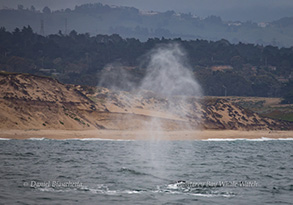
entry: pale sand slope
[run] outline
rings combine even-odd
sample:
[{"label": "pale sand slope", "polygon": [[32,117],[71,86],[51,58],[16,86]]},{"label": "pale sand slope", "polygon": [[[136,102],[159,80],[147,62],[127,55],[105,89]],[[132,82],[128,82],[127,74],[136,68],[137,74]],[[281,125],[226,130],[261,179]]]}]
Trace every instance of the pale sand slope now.
[{"label": "pale sand slope", "polygon": [[135,130],[128,131],[112,130],[1,130],[0,138],[19,139],[38,138],[61,139],[84,139],[89,138],[119,140],[194,140],[217,139],[249,139],[272,138],[276,139],[283,138],[293,138],[293,131],[268,131],[264,130],[254,131],[245,131],[223,130],[212,130],[196,131],[192,130],[182,131],[157,131]]}]

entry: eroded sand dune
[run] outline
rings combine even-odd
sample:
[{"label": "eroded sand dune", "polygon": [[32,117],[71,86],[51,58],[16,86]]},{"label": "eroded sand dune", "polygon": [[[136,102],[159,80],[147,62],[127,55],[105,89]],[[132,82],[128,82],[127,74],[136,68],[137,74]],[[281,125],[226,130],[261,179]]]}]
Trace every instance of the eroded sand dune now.
[{"label": "eroded sand dune", "polygon": [[206,130],[210,129],[221,130],[288,130],[292,129],[292,124],[285,122],[262,117],[257,114],[244,109],[224,99],[187,97],[177,96],[172,97],[172,100],[157,95],[149,91],[143,91],[138,93],[134,93],[111,91],[105,88],[73,85],[65,85],[51,78],[37,76],[25,74],[14,74],[0,73],[0,102],[1,106],[0,119],[0,130],[9,130],[110,130],[119,131],[148,130],[151,125],[154,130],[158,126],[162,131]]}]

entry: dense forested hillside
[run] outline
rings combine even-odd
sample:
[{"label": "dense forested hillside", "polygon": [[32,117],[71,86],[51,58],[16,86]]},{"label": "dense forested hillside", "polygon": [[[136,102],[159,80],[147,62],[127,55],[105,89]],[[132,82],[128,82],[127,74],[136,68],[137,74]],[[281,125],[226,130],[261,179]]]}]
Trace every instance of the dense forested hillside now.
[{"label": "dense forested hillside", "polygon": [[50,8],[46,7],[41,11],[36,10],[33,6],[27,9],[20,5],[15,9],[4,9],[0,10],[0,26],[5,26],[10,32],[16,27],[21,27],[29,25],[38,33],[47,35],[56,33],[60,30],[67,35],[71,30],[75,30],[80,33],[88,32],[91,35],[116,33],[124,38],[133,37],[145,41],[149,38],[159,37],[174,38],[180,37],[187,40],[192,39],[204,39],[216,41],[222,39],[226,39],[233,43],[243,42],[244,43],[254,43],[262,45],[270,45],[288,47],[293,46],[293,28],[292,21],[293,17],[284,18],[274,22],[261,22],[257,23],[251,22],[231,22],[223,21],[219,16],[210,16],[204,19],[190,14],[178,13],[173,11],[159,12],[151,11],[149,12],[141,11],[135,8],[127,7],[117,7],[105,5],[99,3],[95,4],[88,4],[77,6],[73,10],[69,9],[53,11]]},{"label": "dense forested hillside", "polygon": [[192,69],[196,77],[203,88],[205,95],[268,96],[292,96],[293,62],[293,48],[280,48],[272,46],[262,46],[242,43],[232,44],[225,40],[214,41],[200,40],[192,40],[188,41],[180,39],[151,38],[144,42],[131,38],[122,39],[118,34],[108,35],[101,35],[91,36],[87,34],[79,34],[75,31],[71,31],[67,36],[61,33],[47,36],[45,37],[34,33],[30,26],[20,29],[16,28],[13,32],[6,31],[4,27],[0,29],[0,69],[11,72],[21,72],[52,76],[65,83],[94,85],[98,85],[100,72],[104,67],[110,64],[117,66],[130,72],[133,76],[134,83],[139,83],[140,79],[144,76],[145,66],[143,63],[143,56],[153,48],[161,44],[176,43],[180,44],[186,52],[187,58]]}]

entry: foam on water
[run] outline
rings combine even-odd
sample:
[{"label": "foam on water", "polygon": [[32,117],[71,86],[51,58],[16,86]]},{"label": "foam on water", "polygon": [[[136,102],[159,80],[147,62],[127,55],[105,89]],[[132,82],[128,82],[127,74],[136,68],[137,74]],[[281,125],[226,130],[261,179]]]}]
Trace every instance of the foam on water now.
[{"label": "foam on water", "polygon": [[103,184],[98,184],[96,188],[90,188],[86,186],[82,186],[81,188],[65,188],[59,189],[61,188],[44,187],[36,188],[36,190],[43,192],[70,192],[81,193],[90,192],[93,194],[99,194],[112,195],[131,194],[139,194],[145,191],[133,190],[112,190],[108,188],[109,187]]},{"label": "foam on water", "polygon": [[[249,139],[243,138],[211,138],[200,140],[201,139],[191,140],[185,140],[188,141],[213,141],[217,142],[226,141],[261,141],[259,142],[266,141],[292,141],[293,139],[293,138],[272,138],[262,137],[260,138]],[[53,139],[42,137],[44,138],[34,138],[22,139],[24,140],[39,141],[46,140],[50,140],[55,141],[53,140],[60,141],[111,141],[120,142],[118,141],[125,142],[130,141],[130,142],[135,141],[137,140],[129,139],[114,139],[96,138],[79,138],[61,139]],[[5,141],[12,140],[14,139],[8,138],[0,138],[0,142],[1,140]]]},{"label": "foam on water", "polygon": [[166,187],[165,185],[161,186],[157,186],[156,189],[142,190],[135,190],[127,189],[123,190],[115,189],[109,189],[107,185],[102,184],[98,184],[96,188],[91,188],[84,186],[80,188],[67,189],[65,188],[61,189],[57,189],[49,187],[41,188],[36,188],[36,190],[43,192],[59,192],[57,193],[64,192],[85,193],[89,192],[93,194],[99,194],[112,196],[115,195],[132,195],[139,194],[137,195],[143,194],[147,195],[150,194],[180,195],[185,195],[201,197],[232,197],[236,196],[236,194],[231,192],[221,192],[209,190],[196,190],[196,193],[192,190],[186,190],[176,186],[181,183],[176,183],[174,184],[168,184]]},{"label": "foam on water", "polygon": [[34,140],[39,141],[44,140],[48,140],[48,138],[41,137],[43,138],[29,138],[26,140]]},{"label": "foam on water", "polygon": [[280,140],[287,141],[292,141],[293,139],[293,138],[269,138],[263,137],[261,138],[250,139],[242,138],[232,138],[234,139],[228,138],[212,138],[204,140],[201,141],[276,141]]},{"label": "foam on water", "polygon": [[[134,141],[136,140],[120,139],[112,139],[96,138],[77,138],[61,139],[52,139],[43,137],[41,138],[31,138],[23,139],[23,140],[40,141],[44,140],[59,141]],[[14,139],[6,138],[0,138],[0,140],[12,140]]]},{"label": "foam on water", "polygon": [[72,140],[85,141],[134,141],[136,140],[121,139],[112,139],[96,138],[74,138],[70,139],[62,139],[68,141]]},{"label": "foam on water", "polygon": [[[259,138],[250,139],[244,138],[211,138],[200,140],[199,139],[193,140],[185,140],[188,141],[216,141],[214,142],[221,141],[292,141],[293,139],[293,138],[272,138],[263,137]],[[124,142],[122,141],[135,141],[137,140],[129,139],[114,139],[96,138],[79,138],[61,139],[53,139],[42,137],[44,138],[32,138],[24,139],[22,140],[40,141],[44,140],[69,141],[116,141],[116,142],[120,141]],[[1,140],[5,141],[12,140],[14,139],[8,138],[0,138],[0,142]]]},{"label": "foam on water", "polygon": [[236,196],[236,194],[231,192],[220,192],[216,190],[214,190],[210,188],[195,189],[189,188],[184,188],[181,186],[179,186],[185,183],[183,182],[176,182],[178,183],[169,184],[166,186],[161,187],[157,187],[157,191],[156,192],[169,194],[186,195],[204,197],[232,197]]}]

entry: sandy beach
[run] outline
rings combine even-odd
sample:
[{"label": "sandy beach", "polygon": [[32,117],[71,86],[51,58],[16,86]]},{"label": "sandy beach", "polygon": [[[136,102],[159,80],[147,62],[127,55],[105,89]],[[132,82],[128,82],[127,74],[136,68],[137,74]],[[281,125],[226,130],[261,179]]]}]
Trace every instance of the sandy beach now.
[{"label": "sandy beach", "polygon": [[196,131],[192,130],[182,131],[157,131],[135,130],[123,130],[125,131],[117,130],[1,130],[0,138],[15,139],[43,138],[54,139],[83,139],[94,138],[99,139],[122,140],[195,140],[218,139],[253,139],[270,138],[274,139],[285,138],[293,138],[293,131],[269,131],[265,130],[251,131],[221,130],[210,130]]}]

